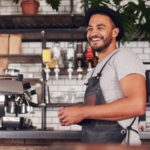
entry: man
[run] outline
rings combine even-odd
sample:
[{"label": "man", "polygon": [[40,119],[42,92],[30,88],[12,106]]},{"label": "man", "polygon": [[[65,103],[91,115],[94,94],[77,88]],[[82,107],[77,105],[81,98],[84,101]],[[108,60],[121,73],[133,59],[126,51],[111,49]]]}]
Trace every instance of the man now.
[{"label": "man", "polygon": [[[118,142],[131,145],[136,144],[140,144],[140,138],[137,132],[138,130],[138,116],[143,115],[145,111],[146,99],[145,71],[142,63],[139,59],[132,51],[126,50],[117,49],[116,41],[122,39],[124,32],[121,20],[119,14],[111,9],[110,8],[98,6],[89,9],[86,14],[86,20],[88,25],[87,30],[87,39],[93,50],[97,51],[99,59],[99,63],[97,65],[94,70],[87,75],[88,81],[88,87],[85,93],[85,106],[76,106],[64,108],[61,108],[58,115],[61,125],[64,126],[80,123],[84,124],[82,129],[83,141],[93,143],[114,142]],[[124,137],[122,137],[118,134],[115,141],[115,133],[109,137],[109,133],[113,133],[111,130],[115,128],[118,129],[114,132],[120,131],[124,134],[123,130],[119,129],[119,125],[124,128],[126,133]],[[99,92],[94,92],[94,90]],[[108,132],[105,130],[109,130]],[[120,140],[119,142],[118,137]]]}]

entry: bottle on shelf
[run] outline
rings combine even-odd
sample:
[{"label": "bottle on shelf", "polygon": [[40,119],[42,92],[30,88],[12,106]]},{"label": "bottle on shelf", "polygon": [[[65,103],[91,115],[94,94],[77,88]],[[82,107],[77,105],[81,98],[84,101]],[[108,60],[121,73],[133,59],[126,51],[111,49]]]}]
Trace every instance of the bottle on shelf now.
[{"label": "bottle on shelf", "polygon": [[73,67],[74,57],[74,50],[73,45],[71,42],[68,46],[67,55],[68,68],[67,72],[68,71],[70,81],[72,78]]},{"label": "bottle on shelf", "polygon": [[98,55],[96,51],[94,53],[93,66],[95,67],[97,65],[98,61]]},{"label": "bottle on shelf", "polygon": [[44,66],[44,71],[46,75],[46,80],[49,80],[49,75],[50,71],[49,64],[51,61],[51,52],[49,48],[44,48],[42,52],[42,60],[44,64],[45,68]]},{"label": "bottle on shelf", "polygon": [[88,72],[92,70],[92,65],[94,58],[94,53],[92,49],[88,44],[86,47],[86,60],[88,64],[88,69],[87,70]]},{"label": "bottle on shelf", "polygon": [[55,79],[58,80],[59,78],[59,71],[60,73],[59,65],[60,51],[60,46],[58,42],[57,41],[54,45],[53,49],[55,62],[56,62],[56,65],[54,70],[55,74]]},{"label": "bottle on shelf", "polygon": [[78,78],[79,80],[82,79],[83,75],[82,76],[83,70],[82,68],[83,64],[83,47],[82,43],[77,43],[76,57],[77,64],[77,68]]},{"label": "bottle on shelf", "polygon": [[56,68],[56,62],[54,58],[54,52],[52,50],[51,55],[51,60],[49,64],[49,68],[52,69]]}]

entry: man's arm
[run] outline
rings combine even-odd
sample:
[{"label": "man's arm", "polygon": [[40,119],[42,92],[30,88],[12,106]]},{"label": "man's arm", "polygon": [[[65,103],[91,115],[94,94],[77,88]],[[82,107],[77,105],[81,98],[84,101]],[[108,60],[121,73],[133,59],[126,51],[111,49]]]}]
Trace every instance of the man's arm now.
[{"label": "man's arm", "polygon": [[120,80],[120,84],[123,92],[124,94],[124,98],[122,98],[110,103],[102,105],[88,106],[75,106],[66,108],[62,108],[59,112],[59,118],[61,125],[69,125],[81,122],[84,119],[88,119],[107,120],[120,120],[125,119],[144,114],[145,110],[146,102],[146,84],[145,79],[142,75],[136,74],[131,74],[127,76]]}]

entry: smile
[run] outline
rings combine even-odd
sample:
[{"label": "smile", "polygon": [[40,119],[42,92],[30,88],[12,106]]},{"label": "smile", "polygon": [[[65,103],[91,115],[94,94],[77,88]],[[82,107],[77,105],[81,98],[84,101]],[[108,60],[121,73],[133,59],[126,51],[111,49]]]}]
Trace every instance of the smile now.
[{"label": "smile", "polygon": [[92,38],[92,41],[99,41],[101,39],[99,38]]}]

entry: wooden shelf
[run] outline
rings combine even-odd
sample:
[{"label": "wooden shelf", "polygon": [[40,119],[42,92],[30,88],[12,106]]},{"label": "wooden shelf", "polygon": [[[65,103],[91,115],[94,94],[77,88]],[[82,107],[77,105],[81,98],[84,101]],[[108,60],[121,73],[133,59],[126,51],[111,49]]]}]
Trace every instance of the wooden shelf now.
[{"label": "wooden shelf", "polygon": [[62,14],[64,15],[58,14],[54,15],[50,15],[46,14],[48,15],[0,15],[0,28],[1,30],[10,29],[10,30],[13,29],[28,30],[35,29],[39,29],[46,28],[44,29],[55,28],[77,28],[85,25],[85,23],[84,16],[80,15],[72,15],[74,16],[67,14]]},{"label": "wooden shelf", "polygon": [[[41,55],[0,55],[0,59],[1,57],[4,58],[8,58],[9,63],[42,63],[42,59]],[[65,70],[67,69],[66,67],[64,71],[64,68],[60,68],[61,72],[60,75],[66,75],[69,73]],[[51,73],[49,74],[54,75],[54,69],[51,69]],[[143,62],[143,64],[150,64],[150,62]],[[77,75],[77,74],[74,70],[73,75]],[[85,69],[83,73],[83,74],[87,73]]]},{"label": "wooden shelf", "polygon": [[43,105],[39,105],[39,107],[65,107],[77,105],[76,103],[51,103],[49,104]]},{"label": "wooden shelf", "polygon": [[48,41],[82,41],[86,40],[85,23],[84,16],[80,15],[76,15],[72,16],[67,14],[62,14],[64,15],[1,15],[0,18],[0,33],[22,33],[23,37],[23,41],[41,41],[42,36],[40,32],[44,30],[46,33],[46,37]]},{"label": "wooden shelf", "polygon": [[11,63],[42,63],[42,59],[41,55],[0,55],[0,59],[1,57],[5,58],[8,58],[8,62]]},{"label": "wooden shelf", "polygon": [[42,83],[42,81],[38,78],[24,78],[23,81],[24,83],[29,82],[30,82],[32,86],[33,83],[33,85],[37,83],[43,84]]}]

